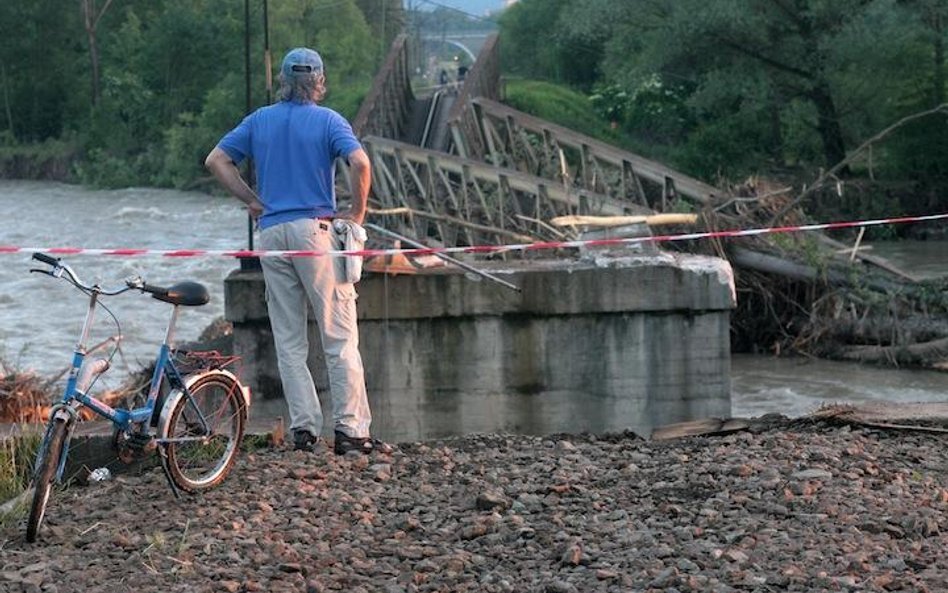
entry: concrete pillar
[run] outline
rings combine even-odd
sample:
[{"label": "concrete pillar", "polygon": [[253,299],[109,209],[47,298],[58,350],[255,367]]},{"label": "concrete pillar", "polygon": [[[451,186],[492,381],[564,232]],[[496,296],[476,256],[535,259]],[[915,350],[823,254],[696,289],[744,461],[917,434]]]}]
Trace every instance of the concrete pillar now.
[{"label": "concrete pillar", "polygon": [[[656,256],[599,257],[594,261],[541,261],[494,264],[488,270],[523,288],[520,294],[489,281],[473,282],[462,274],[446,268],[430,273],[398,276],[368,275],[358,286],[361,348],[374,418],[373,432],[381,438],[398,441],[480,432],[506,431],[528,433],[631,431],[647,436],[654,426],[712,416],[730,416],[730,370],[729,317],[735,303],[733,278],[727,261],[701,256],[661,253]],[[234,325],[235,352],[243,357],[242,375],[255,391],[255,411],[268,415],[282,411],[281,391],[263,295],[262,273],[236,270],[225,282],[226,316]],[[314,325],[310,324],[311,366],[329,419],[327,381]]]}]

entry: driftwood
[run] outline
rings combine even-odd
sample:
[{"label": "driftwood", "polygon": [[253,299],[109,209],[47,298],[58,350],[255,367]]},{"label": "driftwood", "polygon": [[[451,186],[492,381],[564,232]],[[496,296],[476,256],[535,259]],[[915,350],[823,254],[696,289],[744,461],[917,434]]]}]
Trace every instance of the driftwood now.
[{"label": "driftwood", "polygon": [[829,420],[874,428],[935,433],[948,433],[948,410],[945,403],[933,403],[875,402],[858,405],[840,404],[828,405],[811,414],[810,418]]},{"label": "driftwood", "polygon": [[737,418],[730,419],[712,418],[698,420],[667,425],[655,428],[651,435],[651,440],[667,440],[690,436],[711,436],[727,434],[748,429],[752,425],[752,420]]},{"label": "driftwood", "polygon": [[844,347],[839,357],[846,360],[870,363],[879,363],[918,366],[926,366],[948,360],[948,338],[942,338],[925,342],[905,345],[885,346],[877,346],[865,345]]},{"label": "driftwood", "polygon": [[557,217],[550,220],[550,224],[557,226],[571,226],[582,225],[587,226],[610,227],[644,223],[650,226],[681,224],[694,225],[697,221],[697,215],[691,214],[668,213],[664,214],[629,216],[588,216],[578,215]]},{"label": "driftwood", "polygon": [[[779,275],[790,279],[810,282],[822,280],[831,285],[852,287],[855,281],[847,271],[840,269],[829,269],[823,270],[782,257],[735,246],[728,249],[728,257],[732,264],[762,272]],[[899,284],[882,278],[865,278],[860,280],[863,286],[882,292],[898,290]]]},{"label": "driftwood", "polygon": [[771,220],[769,226],[777,226],[778,222],[806,198],[825,187],[826,183],[831,180],[839,183],[837,175],[858,159],[865,153],[871,150],[872,146],[881,141],[895,131],[911,122],[930,116],[940,114],[948,114],[948,103],[944,103],[934,108],[909,115],[889,126],[864,142],[841,161],[819,176],[810,187],[804,190],[791,201],[784,205]]},{"label": "driftwood", "polygon": [[929,317],[919,314],[895,317],[891,316],[884,318],[877,316],[869,318],[854,318],[850,316],[841,316],[825,324],[825,337],[845,343],[858,344],[870,344],[887,346],[896,343],[921,343],[937,340],[948,336],[948,320]]},{"label": "driftwood", "polygon": [[[733,247],[728,250],[729,259],[736,268],[755,271],[789,280],[811,288],[793,292],[773,284],[759,285],[753,291],[773,290],[766,315],[773,315],[783,338],[775,339],[781,350],[787,349],[806,354],[864,363],[937,369],[948,366],[948,328],[936,311],[934,316],[925,311],[925,285],[901,283],[879,275],[853,274],[839,265],[824,270],[777,256],[739,247]],[[785,307],[779,315],[774,309],[776,301],[778,307],[787,302],[798,309],[797,314]],[[743,310],[745,316],[761,315],[760,309]],[[821,284],[834,288],[830,292],[816,288]]]},{"label": "driftwood", "polygon": [[[945,404],[911,404],[883,402],[858,406],[848,405],[826,406],[807,416],[811,419],[879,429],[944,434],[948,433]],[[725,435],[746,430],[764,430],[790,421],[786,418],[778,415],[767,415],[756,418],[708,418],[656,427],[651,434],[651,440],[668,440],[696,436],[708,437]]]},{"label": "driftwood", "polygon": [[[855,253],[855,258],[883,269],[891,273],[912,283],[916,283],[920,280],[912,275],[900,269],[887,260],[883,258],[864,253],[857,249]],[[852,253],[853,249],[838,241],[824,235],[817,233],[817,240],[835,250],[842,253]]]}]

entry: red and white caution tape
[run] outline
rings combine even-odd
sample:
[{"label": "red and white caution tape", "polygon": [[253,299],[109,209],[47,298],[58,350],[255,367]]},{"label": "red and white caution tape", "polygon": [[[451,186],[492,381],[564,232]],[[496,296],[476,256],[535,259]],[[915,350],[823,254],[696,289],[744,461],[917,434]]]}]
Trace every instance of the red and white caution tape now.
[{"label": "red and white caution tape", "polygon": [[934,221],[948,219],[948,213],[940,214],[879,219],[751,229],[745,229],[623,238],[526,243],[518,244],[431,248],[393,249],[379,249],[352,251],[235,250],[217,250],[183,249],[171,250],[124,248],[115,249],[68,247],[25,247],[0,245],[0,254],[43,252],[52,255],[90,255],[127,257],[150,256],[181,258],[217,256],[235,258],[267,257],[286,256],[293,257],[352,256],[429,255],[441,253],[470,253],[481,254],[583,247],[612,246],[627,244],[668,242],[716,238],[725,238],[874,226]]}]

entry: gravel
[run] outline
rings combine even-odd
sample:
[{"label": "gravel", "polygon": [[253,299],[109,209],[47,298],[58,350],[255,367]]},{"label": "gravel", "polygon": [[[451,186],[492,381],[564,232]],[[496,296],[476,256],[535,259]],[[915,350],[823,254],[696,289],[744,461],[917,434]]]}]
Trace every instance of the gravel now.
[{"label": "gravel", "polygon": [[39,543],[25,544],[22,523],[0,530],[0,592],[299,592],[406,593],[420,591],[536,592],[639,591],[685,592],[780,591],[945,591],[948,581],[948,437],[942,434],[874,429],[825,421],[772,419],[725,436],[646,441],[632,434],[531,436],[485,435],[399,445],[391,455],[335,457],[331,452],[303,453],[280,448],[244,453],[224,485],[205,494],[174,499],[158,470],[139,476],[123,475],[54,493]]}]

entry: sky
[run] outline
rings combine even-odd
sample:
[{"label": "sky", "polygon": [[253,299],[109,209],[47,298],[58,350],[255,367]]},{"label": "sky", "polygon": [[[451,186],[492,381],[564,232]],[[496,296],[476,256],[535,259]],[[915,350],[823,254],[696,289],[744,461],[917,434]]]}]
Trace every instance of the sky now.
[{"label": "sky", "polygon": [[461,10],[477,16],[483,16],[488,13],[502,9],[504,5],[504,0],[430,0],[430,2],[422,0],[412,0],[412,4],[424,6],[427,8],[433,8],[437,5],[441,5]]}]

